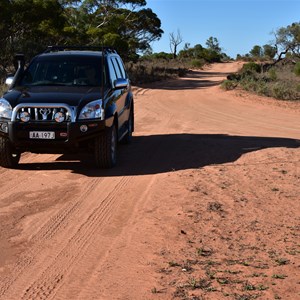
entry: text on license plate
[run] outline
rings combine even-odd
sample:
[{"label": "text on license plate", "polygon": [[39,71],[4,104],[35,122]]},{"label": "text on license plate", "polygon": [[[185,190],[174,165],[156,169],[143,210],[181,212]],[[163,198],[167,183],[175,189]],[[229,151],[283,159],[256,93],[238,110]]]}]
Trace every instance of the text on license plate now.
[{"label": "text on license plate", "polygon": [[32,139],[55,139],[55,132],[51,131],[30,131],[29,134],[29,138]]}]

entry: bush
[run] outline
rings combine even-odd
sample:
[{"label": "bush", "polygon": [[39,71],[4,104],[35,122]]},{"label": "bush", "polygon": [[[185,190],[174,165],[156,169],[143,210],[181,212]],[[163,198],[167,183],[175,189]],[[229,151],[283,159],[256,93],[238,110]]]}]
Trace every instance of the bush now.
[{"label": "bush", "polygon": [[261,95],[265,95],[269,96],[268,93],[268,87],[266,82],[262,80],[258,80],[255,78],[251,77],[247,77],[242,80],[241,81],[241,85],[245,90],[249,91],[254,92]]},{"label": "bush", "polygon": [[185,66],[182,62],[175,60],[168,62],[164,60],[158,59],[152,59],[148,60],[146,59],[142,59],[135,63],[131,62],[126,62],[126,67],[130,78],[133,85],[136,85],[144,83],[148,83],[167,79],[179,77],[183,77],[186,73],[188,68],[185,68]]},{"label": "bush", "polygon": [[273,85],[271,91],[274,98],[285,100],[299,99],[296,91],[290,86],[287,83],[283,82],[277,82],[277,83]]},{"label": "bush", "polygon": [[294,73],[297,75],[295,76],[300,76],[300,61],[298,61],[295,66],[294,69]]},{"label": "bush", "polygon": [[253,62],[249,62],[249,63],[244,64],[241,70],[242,73],[253,72],[260,73],[261,71],[261,65],[257,64]]},{"label": "bush", "polygon": [[203,60],[199,59],[193,59],[191,62],[191,67],[196,68],[202,68],[204,64]]},{"label": "bush", "polygon": [[231,80],[224,80],[221,85],[221,89],[222,88],[227,91],[230,90],[232,90],[236,88],[238,84],[237,81]]},{"label": "bush", "polygon": [[278,77],[275,69],[273,68],[268,71],[269,78],[273,81],[277,80],[277,76]]},{"label": "bush", "polygon": [[234,80],[239,81],[241,79],[241,75],[237,73],[232,73],[228,75],[227,78],[229,80]]}]

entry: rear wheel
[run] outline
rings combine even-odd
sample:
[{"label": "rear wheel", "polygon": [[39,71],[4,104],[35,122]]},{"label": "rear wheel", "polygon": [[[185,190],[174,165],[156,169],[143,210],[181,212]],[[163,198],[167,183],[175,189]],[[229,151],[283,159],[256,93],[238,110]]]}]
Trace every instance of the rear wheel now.
[{"label": "rear wheel", "polygon": [[19,153],[13,149],[13,147],[8,139],[3,137],[0,137],[0,164],[2,167],[9,168],[13,168],[17,167],[18,164],[20,159],[20,153]]},{"label": "rear wheel", "polygon": [[99,137],[95,139],[95,155],[96,165],[101,168],[111,168],[115,166],[117,161],[117,129],[115,125],[113,125],[113,126],[107,129],[104,134]]}]

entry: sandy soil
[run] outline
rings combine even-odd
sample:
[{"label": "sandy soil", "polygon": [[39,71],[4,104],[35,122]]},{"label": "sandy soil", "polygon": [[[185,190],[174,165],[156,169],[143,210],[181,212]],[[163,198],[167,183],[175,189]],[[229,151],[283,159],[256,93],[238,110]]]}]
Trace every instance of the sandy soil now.
[{"label": "sandy soil", "polygon": [[25,154],[22,158],[19,170],[0,169],[0,299],[101,299],[105,300],[178,299],[300,299],[300,136],[299,105],[258,97],[239,91],[225,92],[218,86],[227,74],[240,68],[237,63],[214,64],[206,69],[189,73],[187,77],[153,85],[135,88],[136,130],[132,144],[119,146],[119,165],[111,170],[96,170],[91,160],[79,161],[77,157]]}]

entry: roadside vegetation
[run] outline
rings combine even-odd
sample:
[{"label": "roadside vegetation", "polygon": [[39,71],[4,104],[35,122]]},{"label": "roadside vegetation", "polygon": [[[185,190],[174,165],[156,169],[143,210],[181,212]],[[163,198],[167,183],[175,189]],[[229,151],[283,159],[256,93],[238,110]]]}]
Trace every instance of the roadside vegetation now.
[{"label": "roadside vegetation", "polygon": [[204,65],[215,62],[221,62],[231,60],[225,53],[222,53],[217,38],[211,37],[206,42],[206,47],[201,46],[203,45],[198,44],[192,47],[188,44],[185,45],[183,50],[179,51],[179,53],[167,53],[163,52],[157,53],[146,53],[137,60],[135,62],[131,61],[127,63],[127,69],[133,84],[137,84],[157,81],[175,77],[183,77],[189,69],[201,69]]},{"label": "roadside vegetation", "polygon": [[238,54],[237,60],[245,61],[243,67],[238,73],[229,75],[226,80],[222,83],[222,87],[226,90],[230,90],[238,87],[258,94],[283,100],[300,100],[300,23],[294,23],[288,26],[278,29],[275,33],[275,40],[274,45],[265,45],[262,47],[255,45],[248,55],[242,56]]},{"label": "roadside vegetation", "polygon": [[291,61],[283,61],[269,68],[265,72],[262,65],[254,62],[246,63],[238,73],[229,75],[227,80],[222,83],[222,87],[226,90],[231,90],[239,87],[243,89],[257,94],[282,100],[300,100],[300,74],[299,76],[300,61],[295,63]]}]

